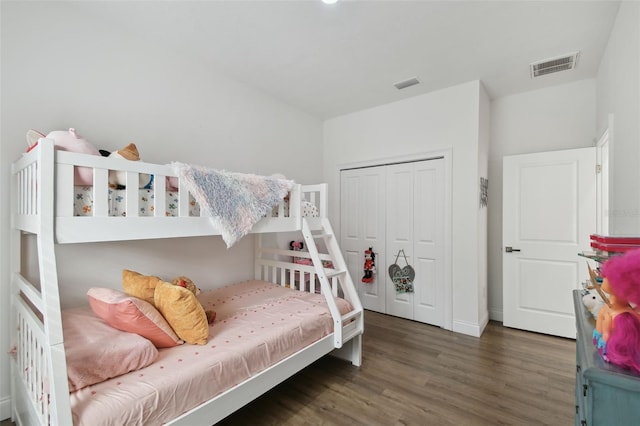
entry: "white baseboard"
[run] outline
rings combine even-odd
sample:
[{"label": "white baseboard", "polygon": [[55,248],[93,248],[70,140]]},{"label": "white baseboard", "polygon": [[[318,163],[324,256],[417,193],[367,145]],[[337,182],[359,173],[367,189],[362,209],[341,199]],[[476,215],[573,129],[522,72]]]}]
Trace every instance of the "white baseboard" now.
[{"label": "white baseboard", "polygon": [[490,309],[489,311],[489,315],[490,319],[495,321],[502,322],[503,322],[503,312],[502,310],[494,309]]},{"label": "white baseboard", "polygon": [[10,419],[11,415],[11,398],[9,397],[5,397],[1,399],[0,400],[0,420]]},{"label": "white baseboard", "polygon": [[459,333],[476,337],[480,337],[485,328],[488,323],[488,317],[478,324],[464,321],[454,320],[453,325],[453,331]]}]

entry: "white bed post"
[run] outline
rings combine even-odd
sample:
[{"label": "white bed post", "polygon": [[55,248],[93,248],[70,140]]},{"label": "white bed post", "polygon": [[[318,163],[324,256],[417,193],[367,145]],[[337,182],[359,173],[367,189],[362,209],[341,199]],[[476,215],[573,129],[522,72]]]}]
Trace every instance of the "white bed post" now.
[{"label": "white bed post", "polygon": [[[19,183],[17,175],[12,171],[10,209],[10,218],[11,222],[10,231],[10,257],[9,264],[11,276],[10,283],[10,306],[9,325],[11,344],[17,343],[17,320],[16,309],[14,305],[14,301],[18,294],[17,286],[14,282],[14,274],[21,271],[21,255],[22,251],[21,232],[16,227],[14,223],[14,218],[18,210],[18,187]],[[16,418],[17,391],[15,363],[11,361],[10,366],[11,413],[11,420],[15,422]]]},{"label": "white bed post", "polygon": [[54,204],[55,184],[54,161],[54,147],[52,141],[41,139],[40,146],[41,158],[39,163],[37,184],[40,185],[38,204],[38,209],[40,221],[40,229],[37,236],[41,291],[44,304],[44,325],[46,338],[45,347],[49,360],[48,372],[50,397],[50,424],[57,425],[71,425],[72,423],[63,335],[54,242],[54,222],[55,208]]},{"label": "white bed post", "polygon": [[263,265],[258,261],[262,258],[262,254],[261,250],[263,242],[262,241],[262,235],[257,233],[254,237],[254,279],[258,280],[262,279],[262,271]]}]

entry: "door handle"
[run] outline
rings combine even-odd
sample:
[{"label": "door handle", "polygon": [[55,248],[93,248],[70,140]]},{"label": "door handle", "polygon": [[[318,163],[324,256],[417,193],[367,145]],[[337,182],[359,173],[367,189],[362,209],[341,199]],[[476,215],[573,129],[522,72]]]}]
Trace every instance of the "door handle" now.
[{"label": "door handle", "polygon": [[519,249],[515,249],[510,246],[506,246],[508,247],[505,247],[505,251],[509,253],[514,252],[518,252],[522,251]]}]

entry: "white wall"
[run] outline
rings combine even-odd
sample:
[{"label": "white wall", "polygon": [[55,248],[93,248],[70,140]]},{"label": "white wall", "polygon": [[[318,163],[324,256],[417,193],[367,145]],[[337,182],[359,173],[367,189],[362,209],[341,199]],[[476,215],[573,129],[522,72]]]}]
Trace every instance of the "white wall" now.
[{"label": "white wall", "polygon": [[[477,197],[476,206],[479,211],[477,217],[478,241],[478,312],[486,316],[479,319],[482,324],[487,323],[489,318],[488,305],[488,224],[489,210],[488,205],[482,206],[480,200],[480,188],[481,178],[488,179],[489,175],[490,136],[491,112],[491,101],[483,85],[481,85],[479,112],[479,120],[478,124],[479,128],[478,147],[478,173],[476,181],[477,191]],[[489,195],[491,192],[491,188],[492,182],[489,180]],[[493,182],[494,186],[498,182]]]},{"label": "white wall", "polygon": [[[69,3],[1,2],[1,80],[0,209],[0,337],[0,420],[9,416],[8,297],[9,164],[26,149],[25,133],[30,128],[46,131],[75,127],[98,147],[113,150],[132,142],[137,144],[144,161],[164,163],[176,160],[230,170],[263,174],[281,173],[302,183],[320,182],[322,177],[322,122],[227,77],[213,73],[199,64],[197,59],[150,44],[107,23],[80,15]],[[188,275],[204,288],[253,276],[251,237],[228,251],[219,237],[94,244],[58,247],[60,279],[68,284],[63,293],[69,297],[67,304],[83,303],[85,289],[97,285],[120,286],[120,270],[126,267],[163,276]]]},{"label": "white wall", "polygon": [[594,146],[596,98],[595,79],[589,79],[501,98],[491,101],[491,145],[489,161],[489,237],[488,241],[489,279],[489,309],[491,318],[502,321],[502,160],[504,156]]},{"label": "white wall", "polygon": [[478,144],[481,116],[479,110],[481,106],[480,96],[482,90],[480,82],[475,81],[401,101],[342,116],[326,121],[324,127],[324,176],[330,187],[330,215],[337,234],[339,234],[339,207],[340,165],[359,162],[385,162],[389,158],[414,155],[440,150],[452,149],[452,238],[453,324],[454,330],[474,334],[481,333],[483,326],[481,322],[487,311],[479,313],[478,294],[478,272],[479,248],[476,240],[478,233]]},{"label": "white wall", "polygon": [[610,191],[609,230],[611,235],[636,235],[640,234],[640,152],[640,3],[625,1],[621,5],[602,60],[599,69],[597,79],[597,128],[599,136],[606,128],[609,114],[613,114],[614,125],[610,145]]}]

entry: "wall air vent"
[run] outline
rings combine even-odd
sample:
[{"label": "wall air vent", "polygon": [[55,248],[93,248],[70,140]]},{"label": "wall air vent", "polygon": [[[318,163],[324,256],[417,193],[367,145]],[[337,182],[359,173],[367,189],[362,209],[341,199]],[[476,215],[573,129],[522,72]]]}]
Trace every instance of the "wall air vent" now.
[{"label": "wall air vent", "polygon": [[395,83],[394,86],[399,90],[407,88],[415,85],[420,84],[420,82],[417,77],[414,77],[409,79]]},{"label": "wall air vent", "polygon": [[578,55],[579,52],[574,52],[569,54],[532,63],[530,65],[531,78],[535,78],[562,71],[574,69],[577,63]]}]

